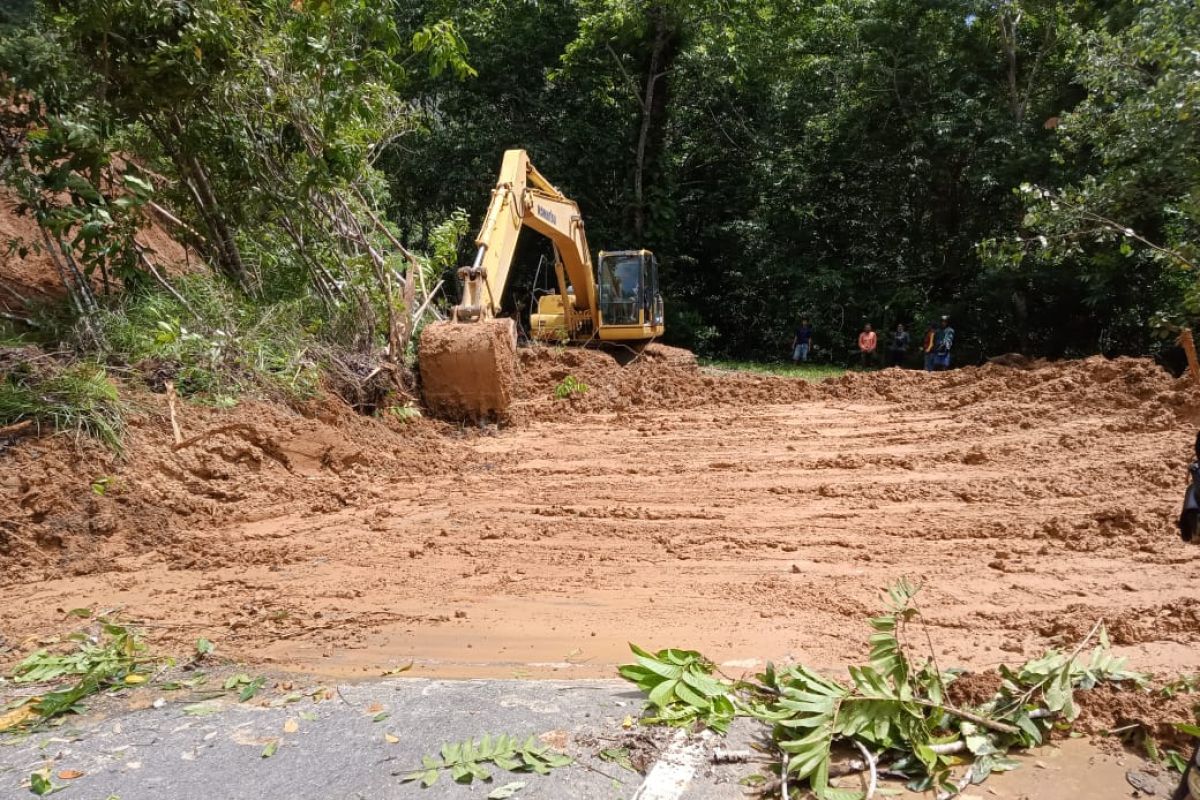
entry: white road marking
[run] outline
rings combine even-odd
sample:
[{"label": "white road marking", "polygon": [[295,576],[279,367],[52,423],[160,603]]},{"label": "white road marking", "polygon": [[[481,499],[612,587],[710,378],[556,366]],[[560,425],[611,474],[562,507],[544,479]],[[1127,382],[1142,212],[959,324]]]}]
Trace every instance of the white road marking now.
[{"label": "white road marking", "polygon": [[704,757],[709,736],[707,730],[694,738],[690,738],[685,731],[679,730],[648,774],[631,800],[678,800],[684,796]]}]

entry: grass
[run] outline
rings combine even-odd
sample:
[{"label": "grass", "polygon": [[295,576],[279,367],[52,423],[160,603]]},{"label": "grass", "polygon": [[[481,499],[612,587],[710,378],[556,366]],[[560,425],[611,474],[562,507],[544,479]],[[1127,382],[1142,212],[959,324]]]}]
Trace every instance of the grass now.
[{"label": "grass", "polygon": [[265,394],[305,400],[318,390],[319,370],[315,354],[316,315],[311,305],[303,300],[255,304],[208,276],[188,276],[175,283],[187,306],[165,293],[150,293],[123,298],[120,303],[101,312],[98,322],[107,351],[105,361],[122,365],[157,364],[173,377],[182,396],[223,404],[243,394]]},{"label": "grass", "polygon": [[809,363],[798,365],[791,362],[764,362],[712,359],[700,359],[701,366],[708,369],[730,372],[749,372],[801,379],[814,382],[843,375],[847,372],[846,368],[834,365]]},{"label": "grass", "polygon": [[120,451],[123,422],[123,410],[116,389],[102,368],[94,364],[80,363],[42,375],[31,370],[14,370],[0,380],[0,427],[29,421],[59,430],[72,430],[94,436],[115,451]]}]

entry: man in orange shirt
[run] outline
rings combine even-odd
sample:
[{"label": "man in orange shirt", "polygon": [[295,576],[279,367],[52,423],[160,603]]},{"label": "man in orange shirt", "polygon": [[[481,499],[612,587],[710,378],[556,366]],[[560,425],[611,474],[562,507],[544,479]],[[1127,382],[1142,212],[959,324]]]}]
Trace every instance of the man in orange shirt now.
[{"label": "man in orange shirt", "polygon": [[931,322],[927,328],[923,344],[924,362],[924,368],[926,372],[932,372],[934,368],[936,336],[936,326]]},{"label": "man in orange shirt", "polygon": [[874,331],[870,323],[866,323],[858,338],[858,346],[860,351],[861,363],[864,369],[874,363],[877,344],[877,335]]}]

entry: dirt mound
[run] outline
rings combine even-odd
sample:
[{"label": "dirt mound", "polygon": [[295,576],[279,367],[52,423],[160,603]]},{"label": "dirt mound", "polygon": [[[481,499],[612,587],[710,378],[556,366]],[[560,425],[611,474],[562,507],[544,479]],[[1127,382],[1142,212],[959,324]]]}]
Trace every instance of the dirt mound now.
[{"label": "dirt mound", "polygon": [[[524,419],[564,418],[579,413],[619,412],[718,405],[757,405],[799,402],[814,397],[812,385],[800,380],[747,373],[713,374],[698,367],[689,351],[654,345],[623,366],[617,356],[602,350],[532,346],[519,350],[519,404]],[[564,397],[556,397],[555,391],[570,376],[588,387]]]},{"label": "dirt mound", "polygon": [[[752,406],[816,400],[837,400],[856,403],[896,403],[906,410],[951,412],[956,419],[976,422],[992,428],[1031,428],[1038,419],[1067,420],[1086,414],[1105,413],[1107,432],[1130,432],[1168,429],[1195,416],[1200,408],[1200,394],[1187,379],[1176,380],[1148,359],[1094,357],[1077,361],[1051,362],[1009,359],[943,373],[893,369],[867,373],[852,372],[814,384],[795,378],[744,373],[713,374],[698,367],[688,353],[673,348],[650,351],[622,366],[619,359],[601,350],[536,346],[519,350],[518,397],[526,418],[560,418],[576,413],[619,412],[641,409],[683,408],[730,404]],[[571,375],[588,388],[558,399],[554,391]]]},{"label": "dirt mound", "polygon": [[1076,701],[1081,712],[1072,729],[1090,735],[1107,736],[1111,731],[1122,730],[1122,738],[1135,744],[1142,735],[1149,734],[1159,747],[1172,747],[1187,755],[1195,740],[1173,727],[1177,723],[1195,724],[1200,718],[1196,710],[1199,704],[1197,696],[1186,691],[1177,693],[1158,687],[1143,689],[1118,687],[1110,684],[1102,684],[1093,689],[1076,692]]},{"label": "dirt mound", "polygon": [[[175,449],[162,395],[126,386],[125,399],[135,408],[123,460],[84,440],[78,452],[64,436],[22,441],[0,453],[0,561],[10,581],[0,590],[0,636],[29,643],[68,624],[56,608],[121,606],[148,622],[157,643],[187,649],[203,634],[233,657],[356,675],[415,659],[423,675],[511,675],[515,661],[547,674],[566,660],[575,674],[607,675],[628,655],[627,642],[693,647],[724,663],[752,664],[766,658],[826,666],[860,662],[868,652],[866,617],[882,608],[876,590],[903,575],[921,584],[928,641],[940,664],[984,671],[1076,645],[1098,617],[1107,620],[1116,650],[1136,669],[1168,676],[1194,671],[1199,630],[1193,600],[1200,547],[1183,547],[1172,529],[1194,437],[1192,392],[1147,361],[1121,359],[971,368],[940,374],[887,370],[814,384],[793,378],[707,372],[684,354],[653,348],[625,362],[593,349],[522,349],[513,424],[481,427],[360,417],[341,405],[317,405],[302,412],[258,402],[227,410],[181,405],[184,446]],[[568,375],[590,387],[564,400],[553,395]],[[961,678],[962,699],[990,688]]]},{"label": "dirt mound", "polygon": [[[438,425],[421,419],[407,423],[364,417],[331,400],[313,405],[302,414],[274,404],[250,401],[223,411],[185,403],[180,409],[184,440],[174,445],[164,397],[126,388],[126,401],[139,411],[128,420],[124,454],[119,457],[92,440],[64,434],[7,442],[0,454],[0,580],[64,574],[83,575],[128,567],[127,557],[147,555],[178,568],[215,567],[231,563],[220,538],[202,533],[240,522],[264,519],[303,507],[318,515],[353,503],[364,479],[434,474],[455,463]],[[265,548],[261,555],[269,562],[279,556]]]},{"label": "dirt mound", "polygon": [[[1200,608],[1181,600],[1153,605],[1132,605],[1115,608],[1104,608],[1081,603],[1073,603],[1061,609],[1018,615],[1005,621],[1007,627],[1026,626],[1045,639],[1062,647],[1069,647],[1081,639],[1098,619],[1104,619],[1111,641],[1118,645],[1134,645],[1149,642],[1174,642],[1182,644],[1200,644]],[[1128,584],[1125,592],[1135,588]]]}]

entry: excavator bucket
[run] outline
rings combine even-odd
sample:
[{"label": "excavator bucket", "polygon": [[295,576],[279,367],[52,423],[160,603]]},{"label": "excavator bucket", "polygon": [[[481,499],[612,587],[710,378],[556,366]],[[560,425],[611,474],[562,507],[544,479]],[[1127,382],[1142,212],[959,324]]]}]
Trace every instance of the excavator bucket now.
[{"label": "excavator bucket", "polygon": [[459,420],[499,419],[505,417],[513,397],[516,380],[516,328],[512,319],[491,319],[477,322],[439,322],[426,325],[421,334],[418,347],[419,370],[425,404],[432,414],[443,418]]}]

